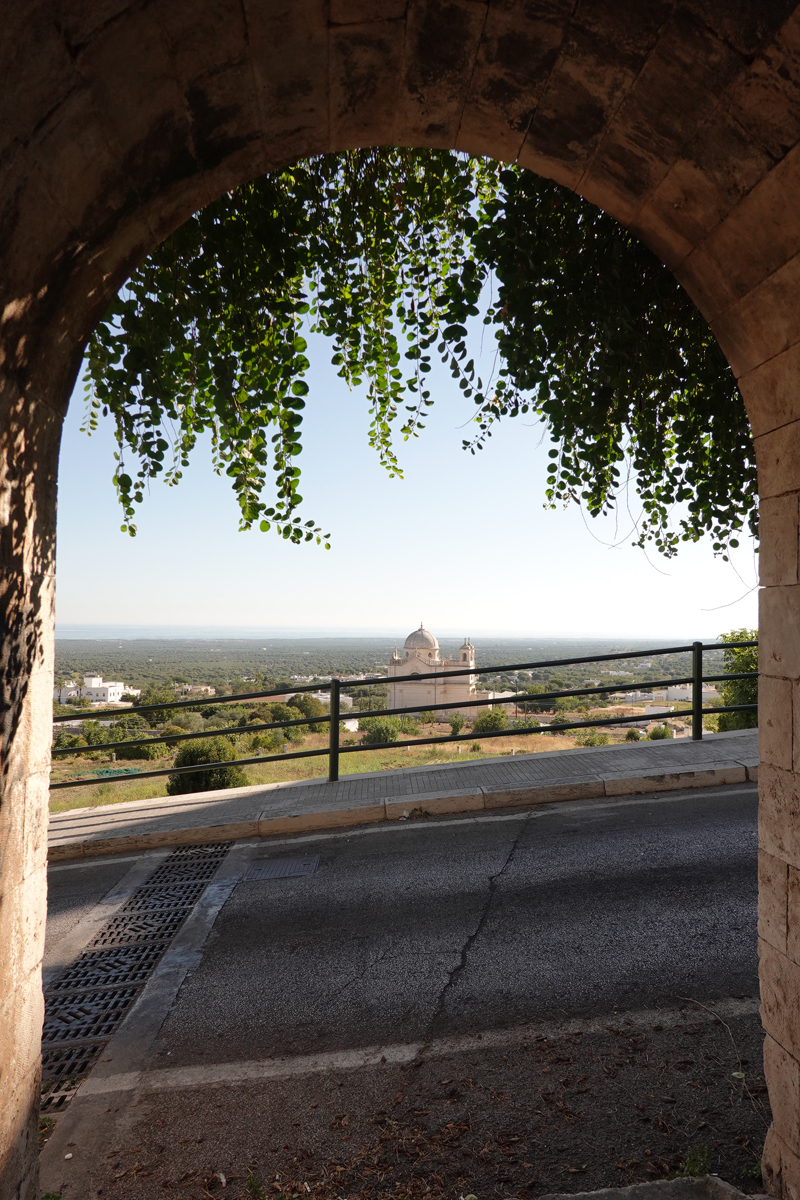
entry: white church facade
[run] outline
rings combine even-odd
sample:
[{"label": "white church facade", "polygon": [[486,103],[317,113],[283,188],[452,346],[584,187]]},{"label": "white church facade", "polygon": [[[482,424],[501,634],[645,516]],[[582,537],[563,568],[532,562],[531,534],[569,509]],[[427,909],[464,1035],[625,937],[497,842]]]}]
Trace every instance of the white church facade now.
[{"label": "white church facade", "polygon": [[[402,653],[395,650],[388,664],[388,688],[387,707],[400,709],[437,704],[448,704],[448,709],[440,714],[444,720],[448,712],[462,711],[464,716],[475,716],[475,708],[459,708],[467,701],[476,699],[476,677],[472,674],[442,679],[441,672],[475,667],[475,651],[468,637],[453,658],[442,658],[437,638],[421,625],[406,638]],[[394,677],[409,675],[416,677],[409,681],[393,683]]]}]

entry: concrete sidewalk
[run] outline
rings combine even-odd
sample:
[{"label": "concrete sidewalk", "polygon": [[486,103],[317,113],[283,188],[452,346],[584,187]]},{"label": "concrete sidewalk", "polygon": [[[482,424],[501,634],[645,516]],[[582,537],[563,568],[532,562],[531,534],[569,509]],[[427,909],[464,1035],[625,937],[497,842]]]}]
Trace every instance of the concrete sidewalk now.
[{"label": "concrete sidewalk", "polygon": [[71,810],[50,815],[49,861],[104,855],[154,847],[297,833],[390,820],[485,810],[755,781],[758,768],[757,730],[705,736],[701,742],[680,739],[510,756],[455,765],[420,767],[345,776],[336,784],[315,780],[248,787]]}]

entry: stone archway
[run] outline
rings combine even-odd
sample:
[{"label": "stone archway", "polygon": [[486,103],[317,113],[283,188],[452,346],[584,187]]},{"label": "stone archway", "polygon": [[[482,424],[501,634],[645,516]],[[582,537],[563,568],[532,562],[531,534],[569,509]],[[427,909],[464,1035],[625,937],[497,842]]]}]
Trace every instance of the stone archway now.
[{"label": "stone archway", "polygon": [[800,754],[795,748],[793,708],[800,678],[800,577],[798,573],[798,499],[800,495],[800,151],[800,16],[791,0],[495,0],[64,0],[59,3],[0,0],[4,31],[0,136],[0,548],[4,626],[1,662],[3,745],[0,815],[1,1195],[30,1199],[36,1192],[35,1135],[53,630],[55,499],[60,426],[87,333],[132,266],[187,216],[225,190],[300,155],[383,142],[460,148],[518,162],[572,187],[635,230],[677,275],[705,314],[738,376],[756,437],[763,511],[761,667],[761,950],[767,1069],[775,1120],[765,1153],[769,1184],[776,1193],[794,1197],[800,1189]]}]

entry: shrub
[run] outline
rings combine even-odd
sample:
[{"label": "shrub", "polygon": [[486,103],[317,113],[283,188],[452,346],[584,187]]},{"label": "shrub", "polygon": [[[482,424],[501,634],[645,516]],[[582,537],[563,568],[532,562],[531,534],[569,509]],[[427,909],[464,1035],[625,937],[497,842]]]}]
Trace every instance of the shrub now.
[{"label": "shrub", "polygon": [[637,742],[642,739],[642,735],[638,729],[634,728],[629,728],[626,734],[625,740],[631,742]]},{"label": "shrub", "polygon": [[[128,731],[137,730],[148,730],[150,727],[147,721],[140,715],[134,713],[130,713],[119,717],[114,723],[114,728],[118,730]],[[180,718],[175,718],[175,723],[182,724]]]},{"label": "shrub", "polygon": [[[247,784],[247,777],[239,766],[222,766],[214,769],[170,775],[167,790],[170,796],[200,791],[243,786]],[[211,763],[228,763],[236,758],[236,751],[228,739],[221,737],[185,742],[177,752],[174,763],[177,768]]]},{"label": "shrub", "polygon": [[248,749],[252,752],[257,752],[259,749],[266,750],[271,753],[275,753],[280,751],[283,739],[279,730],[268,730],[263,733],[251,735],[247,743]]},{"label": "shrub", "polygon": [[400,719],[400,732],[407,735],[415,735],[420,733],[420,726],[411,716],[406,716]]},{"label": "shrub", "polygon": [[648,740],[660,740],[669,739],[673,736],[671,730],[665,725],[659,725],[650,730],[647,736]]},{"label": "shrub", "polygon": [[81,728],[83,737],[87,745],[97,745],[113,741],[122,736],[111,728],[104,727],[96,720],[89,719],[82,722]]},{"label": "shrub", "polygon": [[133,760],[155,760],[167,756],[168,752],[165,743],[161,741],[153,740],[144,745],[132,746],[122,742],[115,746],[116,759]]},{"label": "shrub", "polygon": [[504,709],[495,707],[488,710],[480,714],[473,723],[472,727],[472,731],[476,733],[481,732],[490,732],[502,730],[508,728],[508,718]]},{"label": "shrub", "polygon": [[370,745],[395,742],[400,731],[401,723],[397,717],[371,718],[366,717],[359,720],[359,729],[364,731],[363,743]]},{"label": "shrub", "polygon": [[254,724],[259,722],[264,723],[269,723],[273,720],[272,713],[272,705],[265,702],[256,704],[248,709],[247,717],[248,723]]},{"label": "shrub", "polygon": [[452,736],[457,736],[464,727],[465,723],[465,719],[461,713],[452,713],[449,719],[449,722]]},{"label": "shrub", "polygon": [[181,725],[175,724],[172,724],[165,726],[161,733],[165,738],[171,736],[184,735],[187,733],[187,729]]},{"label": "shrub", "polygon": [[60,729],[53,739],[53,749],[68,749],[86,746],[87,742],[85,738],[79,735],[70,734],[65,729]]},{"label": "shrub", "polygon": [[205,728],[204,720],[200,713],[188,711],[179,711],[171,716],[171,722],[172,726],[176,726],[181,728],[182,732],[197,732]]},{"label": "shrub", "polygon": [[609,743],[609,738],[607,733],[596,730],[588,730],[581,736],[576,739],[577,745],[588,747],[606,745]]},{"label": "shrub", "polygon": [[419,714],[419,719],[420,723],[434,725],[437,719],[437,714],[432,710],[428,710]]},{"label": "shrub", "polygon": [[479,742],[473,742],[470,747],[470,752],[475,753],[480,752],[482,748]]}]

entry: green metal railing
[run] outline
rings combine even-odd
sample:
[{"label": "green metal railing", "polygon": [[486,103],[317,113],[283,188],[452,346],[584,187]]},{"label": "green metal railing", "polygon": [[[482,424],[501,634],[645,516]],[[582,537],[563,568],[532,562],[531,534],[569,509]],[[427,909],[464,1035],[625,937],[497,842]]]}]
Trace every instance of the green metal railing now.
[{"label": "green metal railing", "polygon": [[[338,781],[340,755],[419,745],[462,742],[488,738],[542,732],[541,726],[520,726],[499,730],[442,735],[376,744],[341,745],[340,734],[342,680],[334,678],[328,683],[300,685],[291,694],[329,690],[330,706],[328,714],[286,721],[268,722],[191,733],[163,735],[77,747],[56,748],[52,752],[53,757],[119,749],[146,746],[155,741],[171,746],[183,741],[320,724],[329,725],[328,747],[210,763],[135,772],[138,779],[286,760],[329,756],[328,782]],[[390,683],[413,682],[514,671],[573,666],[690,653],[692,657],[692,675],[648,682],[638,686],[643,691],[691,683],[692,740],[701,740],[703,715],[757,710],[757,703],[703,708],[702,684],[758,677],[756,671],[703,675],[703,652],[756,647],[756,640],[731,643],[693,644],[633,652],[626,652],[538,662],[453,669],[424,676],[413,674],[392,677]],[[285,690],[274,690],[134,707],[133,711],[138,714],[217,706],[286,696]],[[503,697],[503,704],[536,704],[563,699],[606,694],[620,690],[618,684],[531,694],[526,692]],[[491,706],[494,700],[480,699],[369,711],[371,718]],[[637,718],[624,716],[569,722],[547,727],[558,732],[630,724]],[[98,709],[54,716],[54,723],[97,718]],[[81,786],[95,782],[90,776],[51,783],[51,790]],[[386,675],[357,681],[358,688],[387,684]],[[132,777],[121,773],[117,776],[104,778],[103,782]]]}]

